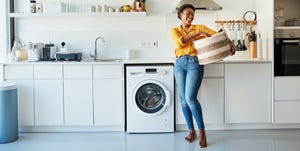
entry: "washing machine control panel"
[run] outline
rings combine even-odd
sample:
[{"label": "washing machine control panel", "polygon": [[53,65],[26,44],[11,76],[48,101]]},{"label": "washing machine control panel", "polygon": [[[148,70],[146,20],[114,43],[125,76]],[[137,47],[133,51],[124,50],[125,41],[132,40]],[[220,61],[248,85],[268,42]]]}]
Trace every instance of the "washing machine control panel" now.
[{"label": "washing machine control panel", "polygon": [[145,70],[145,74],[154,74],[165,75],[169,72],[168,71],[164,69],[150,68],[146,68]]}]

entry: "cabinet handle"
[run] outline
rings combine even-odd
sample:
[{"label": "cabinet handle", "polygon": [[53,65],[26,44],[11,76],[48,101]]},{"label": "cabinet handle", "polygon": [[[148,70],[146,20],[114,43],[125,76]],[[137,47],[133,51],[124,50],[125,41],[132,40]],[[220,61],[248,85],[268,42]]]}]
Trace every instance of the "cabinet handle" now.
[{"label": "cabinet handle", "polygon": [[300,41],[300,40],[283,40],[283,43],[299,43]]}]

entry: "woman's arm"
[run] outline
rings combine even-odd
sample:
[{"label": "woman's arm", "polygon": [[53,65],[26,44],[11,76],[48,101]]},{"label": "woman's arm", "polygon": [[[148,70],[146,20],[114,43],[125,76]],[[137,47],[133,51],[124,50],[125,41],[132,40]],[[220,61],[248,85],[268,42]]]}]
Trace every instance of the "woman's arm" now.
[{"label": "woman's arm", "polygon": [[182,41],[184,43],[189,42],[187,41],[198,39],[197,37],[199,37],[199,36],[203,38],[203,37],[207,37],[211,36],[207,33],[203,32],[197,32],[183,36]]}]

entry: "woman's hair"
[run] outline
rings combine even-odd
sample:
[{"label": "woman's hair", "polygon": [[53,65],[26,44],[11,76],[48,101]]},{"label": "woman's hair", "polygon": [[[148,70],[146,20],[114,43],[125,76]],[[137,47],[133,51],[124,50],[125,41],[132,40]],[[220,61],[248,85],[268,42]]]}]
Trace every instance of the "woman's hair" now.
[{"label": "woman's hair", "polygon": [[191,4],[185,4],[181,5],[178,9],[177,14],[179,19],[181,20],[180,14],[185,10],[183,9],[190,8],[195,12],[195,9],[193,5]]}]

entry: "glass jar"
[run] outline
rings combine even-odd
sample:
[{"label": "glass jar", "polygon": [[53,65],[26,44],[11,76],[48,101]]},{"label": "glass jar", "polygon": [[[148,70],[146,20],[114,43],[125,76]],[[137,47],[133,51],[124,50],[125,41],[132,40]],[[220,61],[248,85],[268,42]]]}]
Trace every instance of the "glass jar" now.
[{"label": "glass jar", "polygon": [[34,0],[30,0],[30,13],[36,13],[36,1]]}]

